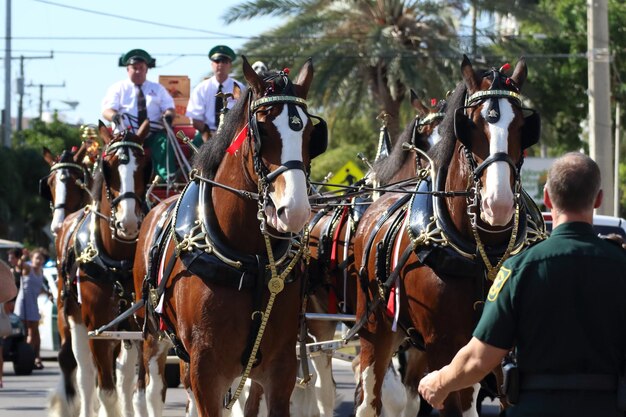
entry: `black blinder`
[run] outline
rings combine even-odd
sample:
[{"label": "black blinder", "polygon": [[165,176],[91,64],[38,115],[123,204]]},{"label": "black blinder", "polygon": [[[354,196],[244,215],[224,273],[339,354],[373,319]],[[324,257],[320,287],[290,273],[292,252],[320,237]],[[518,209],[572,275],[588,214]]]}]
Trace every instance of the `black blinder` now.
[{"label": "black blinder", "polygon": [[53,200],[51,190],[48,181],[49,176],[45,176],[39,180],[39,192],[40,196],[47,200],[51,202],[53,202]]},{"label": "black blinder", "polygon": [[317,116],[307,115],[312,119],[316,119],[318,122],[313,124],[313,129],[310,137],[309,148],[309,154],[310,160],[320,155],[326,151],[328,146],[328,131],[327,124],[324,119]]},{"label": "black blinder", "polygon": [[541,119],[539,113],[533,110],[529,109],[523,109],[526,110],[530,110],[533,112],[524,118],[524,124],[522,128],[522,144],[521,142],[522,149],[526,149],[535,144],[539,141],[541,132]]},{"label": "black blinder", "polygon": [[454,130],[456,138],[467,148],[471,148],[471,130],[473,129],[474,125],[473,121],[465,114],[465,107],[461,107],[456,109],[454,115]]}]

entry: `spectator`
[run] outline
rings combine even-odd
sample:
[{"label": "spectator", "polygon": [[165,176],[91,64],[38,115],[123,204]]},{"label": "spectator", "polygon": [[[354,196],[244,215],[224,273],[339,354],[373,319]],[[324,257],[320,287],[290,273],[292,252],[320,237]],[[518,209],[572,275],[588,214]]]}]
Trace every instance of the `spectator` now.
[{"label": "spectator", "polygon": [[[198,130],[194,143],[203,143],[198,140],[199,136],[205,142],[214,135],[219,125],[221,112],[225,106],[231,109],[243,89],[243,85],[229,76],[234,61],[236,56],[232,49],[224,45],[218,45],[210,50],[209,57],[214,75],[200,83],[193,90],[187,108],[186,116],[191,117],[194,127]],[[224,98],[216,94],[220,93],[233,95],[233,99],[224,102]]]},{"label": "spectator", "polygon": [[44,249],[40,248],[32,251],[30,255],[30,262],[25,262],[22,266],[22,279],[15,304],[15,313],[23,322],[27,330],[27,341],[33,348],[35,355],[35,369],[43,369],[43,365],[40,358],[40,343],[39,324],[40,316],[37,299],[40,293],[44,292],[44,280],[43,267],[47,259],[47,254]]}]

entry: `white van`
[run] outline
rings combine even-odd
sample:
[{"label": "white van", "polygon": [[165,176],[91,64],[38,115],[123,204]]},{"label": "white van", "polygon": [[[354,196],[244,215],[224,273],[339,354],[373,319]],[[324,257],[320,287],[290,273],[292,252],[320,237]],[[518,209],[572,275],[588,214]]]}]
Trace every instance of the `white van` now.
[{"label": "white van", "polygon": [[[620,217],[609,216],[605,215],[594,215],[593,220],[593,229],[600,235],[606,236],[612,233],[616,233],[626,240],[626,220]],[[546,230],[551,233],[552,227],[552,215],[548,212],[543,212],[542,214],[546,224]]]}]

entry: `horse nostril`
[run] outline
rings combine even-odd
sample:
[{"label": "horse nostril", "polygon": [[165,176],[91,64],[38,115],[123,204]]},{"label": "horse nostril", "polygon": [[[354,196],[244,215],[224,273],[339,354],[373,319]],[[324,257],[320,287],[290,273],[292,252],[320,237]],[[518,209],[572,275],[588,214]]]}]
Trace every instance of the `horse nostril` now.
[{"label": "horse nostril", "polygon": [[281,207],[279,208],[278,208],[276,213],[278,218],[282,218],[282,217],[285,213],[286,208],[285,207]]}]

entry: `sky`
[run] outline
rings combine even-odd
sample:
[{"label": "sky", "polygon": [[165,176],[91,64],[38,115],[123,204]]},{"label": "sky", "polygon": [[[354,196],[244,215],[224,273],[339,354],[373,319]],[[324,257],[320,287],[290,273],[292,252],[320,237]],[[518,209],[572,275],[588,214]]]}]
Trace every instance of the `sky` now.
[{"label": "sky", "polygon": [[[43,112],[56,110],[69,123],[96,123],[101,116],[100,105],[108,87],[115,82],[128,77],[125,67],[118,67],[118,58],[129,50],[137,48],[146,49],[156,60],[156,67],[148,71],[148,79],[158,82],[158,75],[188,75],[192,88],[211,73],[208,51],[217,44],[226,44],[236,51],[249,39],[275,27],[282,22],[279,18],[257,18],[226,25],[221,18],[229,8],[243,1],[236,0],[109,0],[105,1],[53,0],[11,0],[11,16],[12,58],[24,56],[24,83],[36,87],[25,87],[24,117],[35,117],[39,116],[40,90],[39,85],[43,84]],[[11,59],[12,93],[11,116],[17,117],[18,101],[16,81],[20,73],[20,59]],[[5,43],[7,0],[2,0],[1,5],[0,35]],[[0,85],[4,92],[4,48],[2,48],[2,75]],[[66,102],[79,102],[74,111]],[[2,94],[0,108],[4,108],[4,94]],[[46,57],[46,59],[25,59],[30,57]],[[49,59],[52,50],[53,58]]]}]

